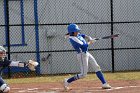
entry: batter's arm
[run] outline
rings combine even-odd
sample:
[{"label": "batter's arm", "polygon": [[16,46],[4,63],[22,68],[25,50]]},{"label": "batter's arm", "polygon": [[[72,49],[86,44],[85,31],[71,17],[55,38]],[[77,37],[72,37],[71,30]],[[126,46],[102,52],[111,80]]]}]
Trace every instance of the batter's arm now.
[{"label": "batter's arm", "polygon": [[93,38],[87,35],[85,35],[85,37],[88,41],[87,40],[88,45],[92,44],[96,42],[95,38]]}]

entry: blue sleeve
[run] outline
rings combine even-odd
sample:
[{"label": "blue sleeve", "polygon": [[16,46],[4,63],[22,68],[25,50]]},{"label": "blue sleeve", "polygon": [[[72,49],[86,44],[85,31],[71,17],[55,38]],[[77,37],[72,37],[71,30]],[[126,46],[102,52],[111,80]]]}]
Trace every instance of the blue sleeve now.
[{"label": "blue sleeve", "polygon": [[72,39],[70,39],[70,41],[75,50],[78,50],[79,52],[79,49],[82,45],[76,42]]},{"label": "blue sleeve", "polygon": [[81,44],[77,42],[72,39],[70,39],[70,41],[75,50],[79,53],[80,53],[82,49],[82,52],[86,52],[88,47],[88,44],[85,43]]}]

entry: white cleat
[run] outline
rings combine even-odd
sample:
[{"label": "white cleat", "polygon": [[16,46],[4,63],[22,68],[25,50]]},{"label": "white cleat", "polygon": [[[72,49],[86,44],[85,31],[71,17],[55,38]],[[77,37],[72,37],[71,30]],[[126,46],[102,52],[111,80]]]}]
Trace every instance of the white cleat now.
[{"label": "white cleat", "polygon": [[102,85],[102,88],[105,89],[111,89],[111,86],[108,84],[106,83]]},{"label": "white cleat", "polygon": [[64,89],[65,91],[69,91],[70,90],[68,86],[69,86],[69,82],[68,84],[66,77],[64,80]]}]

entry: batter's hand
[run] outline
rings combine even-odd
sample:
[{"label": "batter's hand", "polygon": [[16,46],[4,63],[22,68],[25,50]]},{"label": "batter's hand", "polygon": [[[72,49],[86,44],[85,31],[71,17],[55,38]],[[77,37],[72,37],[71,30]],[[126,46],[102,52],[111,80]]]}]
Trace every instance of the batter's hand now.
[{"label": "batter's hand", "polygon": [[35,71],[36,70],[35,67],[38,66],[39,63],[35,61],[31,60],[29,60],[27,64],[27,66],[31,71]]},{"label": "batter's hand", "polygon": [[95,43],[96,41],[97,40],[93,39],[88,41],[88,45]]}]

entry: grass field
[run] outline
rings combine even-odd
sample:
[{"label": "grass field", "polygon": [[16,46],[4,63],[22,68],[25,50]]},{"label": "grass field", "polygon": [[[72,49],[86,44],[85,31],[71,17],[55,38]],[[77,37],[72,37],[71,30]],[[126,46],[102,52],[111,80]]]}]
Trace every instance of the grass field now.
[{"label": "grass field", "polygon": [[[11,84],[16,83],[31,83],[46,82],[62,82],[64,78],[65,78],[75,75],[73,74],[67,74],[63,75],[47,75],[38,77],[24,78],[17,78],[5,79],[7,83]],[[104,73],[105,78],[108,80],[140,80],[140,72],[136,71],[138,72],[123,72],[109,73],[105,72],[107,73]],[[80,80],[84,81],[97,80],[98,80],[98,79],[95,74],[96,73],[91,74],[93,73],[89,73],[86,78]]]}]

